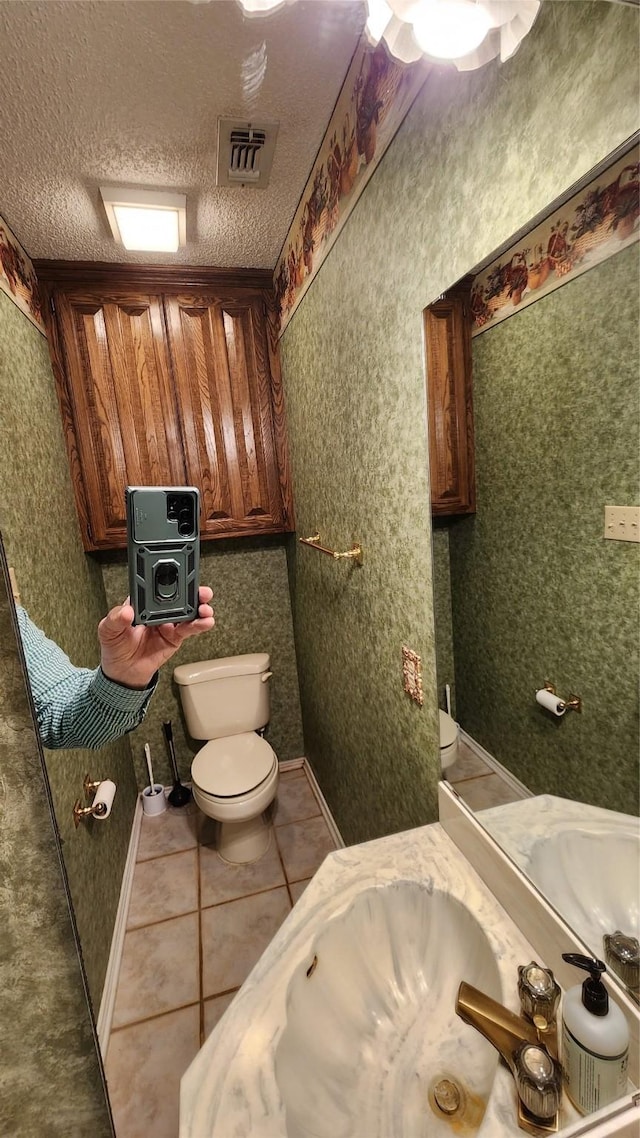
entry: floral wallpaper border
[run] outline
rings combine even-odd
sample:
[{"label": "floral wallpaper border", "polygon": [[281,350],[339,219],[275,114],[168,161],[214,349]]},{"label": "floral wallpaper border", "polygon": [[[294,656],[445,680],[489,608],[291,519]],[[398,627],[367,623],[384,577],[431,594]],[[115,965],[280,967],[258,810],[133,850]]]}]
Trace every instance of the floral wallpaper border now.
[{"label": "floral wallpaper border", "polygon": [[0,216],[0,287],[43,335],[46,335],[37,280],[32,262],[4,220]]},{"label": "floral wallpaper border", "polygon": [[640,236],[640,146],[636,145],[497,260],[485,268],[474,280],[471,296],[472,336],[476,336],[638,240]]},{"label": "floral wallpaper border", "polygon": [[429,73],[429,65],[422,61],[411,65],[403,65],[391,59],[382,45],[373,50],[364,37],[355,52],[315,162],[274,271],[274,283],[279,315],[279,334],[283,332],[385,151],[392,140]]}]

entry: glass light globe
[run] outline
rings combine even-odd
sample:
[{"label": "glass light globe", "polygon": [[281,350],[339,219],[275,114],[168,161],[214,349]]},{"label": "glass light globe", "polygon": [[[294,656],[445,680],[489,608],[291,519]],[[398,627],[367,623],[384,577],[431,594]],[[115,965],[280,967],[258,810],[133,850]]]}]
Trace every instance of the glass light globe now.
[{"label": "glass light globe", "polygon": [[464,57],[479,47],[492,25],[491,18],[483,7],[471,0],[424,0],[413,10],[413,34],[420,48],[428,55],[436,58],[452,60]]}]

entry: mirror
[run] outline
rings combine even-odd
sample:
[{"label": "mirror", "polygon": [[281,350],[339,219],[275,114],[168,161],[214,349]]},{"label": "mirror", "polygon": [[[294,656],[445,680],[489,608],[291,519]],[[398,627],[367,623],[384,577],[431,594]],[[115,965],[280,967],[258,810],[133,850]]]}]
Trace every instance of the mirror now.
[{"label": "mirror", "polygon": [[96,1138],[115,1138],[101,1059],[87,995],[87,980],[62,857],[45,763],[34,722],[14,608],[10,594],[3,541],[0,534],[0,773],[2,889],[0,893],[0,976],[3,994],[3,1013],[0,1024],[0,1044],[3,1056],[2,1133],[15,1135],[38,1134],[90,1134]]},{"label": "mirror", "polygon": [[[440,689],[449,684],[452,716],[460,726],[458,755],[443,776],[597,957],[603,958],[637,997],[639,978],[633,943],[610,944],[609,935],[639,938],[638,713],[638,543],[638,374],[638,148],[613,155],[525,233],[477,273],[472,288],[472,350],[477,512],[434,528],[434,579],[440,583],[436,619]],[[605,514],[605,506],[636,507],[620,516]]]}]

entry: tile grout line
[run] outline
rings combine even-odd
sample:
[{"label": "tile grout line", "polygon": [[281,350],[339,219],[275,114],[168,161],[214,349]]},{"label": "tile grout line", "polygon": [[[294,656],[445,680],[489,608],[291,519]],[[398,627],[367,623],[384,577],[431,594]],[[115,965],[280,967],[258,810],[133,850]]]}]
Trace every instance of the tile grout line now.
[{"label": "tile grout line", "polygon": [[275,846],[284,877],[290,904],[292,909],[294,904],[289,885],[288,875],[284,863],[277,836],[275,824],[272,827]]},{"label": "tile grout line", "polygon": [[137,932],[156,926],[165,924],[173,920],[178,920],[196,914],[199,910],[196,908],[181,913],[177,913],[170,916],[161,917],[155,920],[149,920],[144,924],[129,926],[126,929],[126,933]]},{"label": "tile grout line", "polygon": [[282,829],[288,826],[297,825],[302,822],[309,821],[316,818],[323,818],[322,814],[319,810],[318,813],[305,816],[306,817],[297,818],[292,821],[278,823],[273,825],[273,829]]},{"label": "tile grout line", "polygon": [[170,850],[163,853],[153,854],[145,858],[138,858],[136,861],[136,865],[144,865],[150,863],[148,862],[159,860],[166,857],[171,857],[178,856],[182,854],[190,852],[198,847],[198,842],[196,841],[193,845],[187,846],[178,850]]},{"label": "tile grout line", "polygon": [[202,911],[206,912],[211,909],[218,908],[224,905],[234,904],[239,901],[249,900],[263,895],[269,892],[273,892],[286,886],[287,882],[285,873],[285,880],[274,885],[269,886],[251,893],[242,894],[222,901],[216,902],[211,905],[203,906]]},{"label": "tile grout line", "polygon": [[[242,900],[247,900],[284,887],[287,883],[286,871],[283,866],[284,881],[258,889],[250,893],[242,893],[208,905],[201,905],[201,889],[200,876],[198,872],[198,908],[150,921],[144,924],[127,927],[127,932],[137,932],[160,925],[205,911]],[[306,878],[294,878],[295,882]],[[280,852],[278,847],[278,853],[281,863]]]},{"label": "tile grout line", "polygon": [[205,1041],[204,989],[204,978],[203,974],[204,964],[204,956],[202,926],[202,892],[201,869],[201,848],[200,843],[197,843],[197,889],[198,911],[198,948],[199,970],[199,1039],[200,1047],[202,1047]]},{"label": "tile grout line", "polygon": [[183,1004],[125,1023],[119,1025],[112,1029],[111,1035],[114,1035],[119,1032],[164,1018],[177,1012],[197,1007],[199,1001],[191,1001],[191,1002]]},{"label": "tile grout line", "polygon": [[238,992],[240,986],[233,986],[235,987],[228,988],[212,994],[212,995],[205,998],[205,1003],[211,1001],[209,1000],[217,999],[230,994],[234,994]]}]

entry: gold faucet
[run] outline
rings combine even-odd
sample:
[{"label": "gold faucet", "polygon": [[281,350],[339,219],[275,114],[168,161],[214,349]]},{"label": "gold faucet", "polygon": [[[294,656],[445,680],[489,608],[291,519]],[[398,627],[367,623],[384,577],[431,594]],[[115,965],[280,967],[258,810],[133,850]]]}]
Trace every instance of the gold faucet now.
[{"label": "gold faucet", "polygon": [[455,1009],[458,1015],[482,1034],[499,1052],[513,1074],[518,1096],[518,1125],[532,1135],[543,1135],[557,1132],[562,1085],[561,1067],[556,1057],[550,1054],[539,1030],[534,1023],[516,1015],[488,996],[463,981],[459,987]]}]

